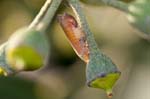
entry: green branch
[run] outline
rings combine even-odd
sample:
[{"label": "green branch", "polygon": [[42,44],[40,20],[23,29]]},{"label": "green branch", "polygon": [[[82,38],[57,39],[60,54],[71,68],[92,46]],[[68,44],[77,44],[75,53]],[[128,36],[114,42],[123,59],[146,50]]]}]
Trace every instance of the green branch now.
[{"label": "green branch", "polygon": [[130,11],[128,9],[128,4],[125,3],[121,1],[115,0],[99,0],[101,1],[105,4],[113,7],[125,12],[126,12]]},{"label": "green branch", "polygon": [[41,9],[39,13],[32,22],[29,27],[30,28],[36,28],[38,30],[43,32],[44,31],[45,31],[51,22],[58,8],[62,1],[63,0],[47,0],[44,5]]},{"label": "green branch", "polygon": [[80,26],[83,30],[85,34],[87,39],[87,43],[89,47],[89,60],[87,64],[86,71],[86,80],[87,84],[89,87],[98,88],[102,89],[106,91],[108,97],[112,97],[112,89],[115,83],[119,77],[120,76],[120,72],[116,66],[109,57],[108,57],[102,53],[101,52],[98,47],[93,35],[89,28],[88,24],[80,6],[79,0],[68,0],[68,1],[74,12],[76,14],[77,20]]},{"label": "green branch", "polygon": [[93,33],[92,33],[86,20],[86,18],[84,14],[80,5],[79,0],[68,0],[69,4],[73,10],[76,15],[77,20],[80,26],[83,30],[85,33],[89,47],[90,52],[96,52],[93,50],[98,50],[98,47],[94,38]]}]

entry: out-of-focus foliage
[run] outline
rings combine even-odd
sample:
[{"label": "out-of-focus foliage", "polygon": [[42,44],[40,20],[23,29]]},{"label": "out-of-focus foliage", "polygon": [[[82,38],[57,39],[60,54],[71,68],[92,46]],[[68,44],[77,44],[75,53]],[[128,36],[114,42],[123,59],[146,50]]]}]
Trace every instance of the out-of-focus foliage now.
[{"label": "out-of-focus foliage", "polygon": [[[87,4],[94,5],[99,5],[97,6],[102,5],[104,4],[100,1],[102,0],[79,0]],[[117,1],[122,1],[128,3],[132,2],[133,1],[135,0],[119,0]]]},{"label": "out-of-focus foliage", "polygon": [[6,77],[8,78],[4,77],[0,77],[0,98],[3,99],[37,99],[34,91],[34,83],[30,81],[23,79],[15,77]]},{"label": "out-of-focus foliage", "polygon": [[[114,89],[114,95],[113,99],[150,99],[150,77],[149,79],[150,71],[150,42],[144,39],[139,36],[139,32],[129,25],[124,13],[110,7],[102,6],[87,5],[86,3],[82,3],[82,6],[85,13],[91,29],[98,43],[101,50],[110,57],[111,57],[114,62],[120,69],[122,73],[121,77],[117,83]],[[53,26],[49,28],[48,32],[51,43],[51,55],[49,60],[49,64],[45,67],[37,71],[33,72],[25,72],[16,75],[20,78],[13,77],[9,78],[0,78],[0,99],[18,99],[107,99],[104,92],[101,90],[88,88],[85,84],[85,64],[79,60],[75,53],[69,44],[64,34],[59,25],[55,22],[53,22]],[[45,0],[0,0],[0,41],[1,43],[7,40],[10,35],[17,29],[21,27],[29,24],[37,13]],[[70,10],[65,4],[61,6],[64,6],[68,9],[64,10],[70,12]],[[61,9],[60,13],[63,11]],[[123,1],[129,1],[125,0]]]}]

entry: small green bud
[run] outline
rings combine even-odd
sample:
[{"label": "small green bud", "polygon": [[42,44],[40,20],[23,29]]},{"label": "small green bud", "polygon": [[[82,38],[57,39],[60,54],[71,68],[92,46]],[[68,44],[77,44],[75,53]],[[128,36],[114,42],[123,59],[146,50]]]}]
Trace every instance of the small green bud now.
[{"label": "small green bud", "polygon": [[34,29],[33,29],[24,28],[20,29],[13,34],[8,41],[8,43],[6,49],[6,58],[11,67],[15,70],[18,71],[26,70],[27,71],[38,69],[44,65],[45,60],[47,60],[49,52],[49,46],[47,38],[45,34],[38,31]]},{"label": "small green bud", "polygon": [[149,14],[150,6],[150,0],[136,0],[136,1],[129,4],[128,8],[129,12],[127,13],[127,17],[129,21],[134,27],[138,28],[138,30],[142,31],[144,33],[149,36],[150,36],[150,26],[149,28],[150,24],[150,12]]},{"label": "small green bud", "polygon": [[119,71],[115,65],[110,59],[110,58],[107,57],[101,53],[97,51],[96,54],[94,54],[91,56],[90,57],[89,63],[87,65],[87,69],[86,73],[87,83],[89,87],[98,88],[105,90],[109,98],[110,97],[112,96],[112,88],[120,76],[120,72]]},{"label": "small green bud", "polygon": [[130,24],[134,27],[140,31],[144,33],[144,35],[146,38],[150,38],[150,27],[149,29],[150,23],[150,12],[149,14],[150,10],[149,12],[150,6],[150,0],[134,0],[134,1],[130,3],[126,3],[122,1],[112,0],[99,0],[102,1],[104,3],[116,8],[120,10],[125,12],[127,16],[127,18]]}]

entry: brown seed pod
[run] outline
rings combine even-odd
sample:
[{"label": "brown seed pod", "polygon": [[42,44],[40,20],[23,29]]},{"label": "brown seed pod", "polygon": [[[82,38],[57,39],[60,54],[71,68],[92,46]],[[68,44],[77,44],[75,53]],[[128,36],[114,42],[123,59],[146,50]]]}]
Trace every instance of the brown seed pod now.
[{"label": "brown seed pod", "polygon": [[77,22],[74,17],[66,13],[62,15],[60,15],[58,16],[58,20],[67,37],[73,48],[79,57],[86,62],[89,60],[89,50],[88,45],[87,43],[85,34],[82,30],[78,25]]}]

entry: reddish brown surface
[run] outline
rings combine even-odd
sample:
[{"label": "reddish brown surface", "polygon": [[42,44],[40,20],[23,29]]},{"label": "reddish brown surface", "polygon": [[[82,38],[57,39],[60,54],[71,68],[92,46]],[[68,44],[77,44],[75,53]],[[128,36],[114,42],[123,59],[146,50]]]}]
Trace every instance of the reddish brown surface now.
[{"label": "reddish brown surface", "polygon": [[86,37],[84,33],[78,25],[75,18],[74,17],[70,15],[65,13],[66,14],[60,15],[58,16],[58,20],[67,37],[73,48],[80,58],[86,62],[88,62],[89,58],[89,50],[88,45],[86,41]]}]

